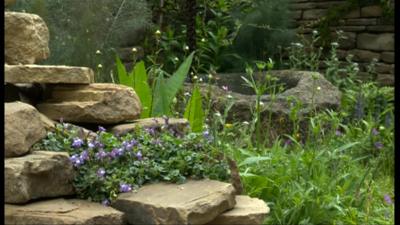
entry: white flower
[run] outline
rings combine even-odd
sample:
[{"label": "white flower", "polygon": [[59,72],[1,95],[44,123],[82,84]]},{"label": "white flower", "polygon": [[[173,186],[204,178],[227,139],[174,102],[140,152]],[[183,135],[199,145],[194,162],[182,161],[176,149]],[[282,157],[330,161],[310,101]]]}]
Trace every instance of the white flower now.
[{"label": "white flower", "polygon": [[203,38],[202,37],[201,42],[206,42],[206,40],[207,39]]},{"label": "white flower", "polygon": [[101,52],[102,51],[98,50],[97,49],[96,54],[100,55],[98,54],[101,54]]},{"label": "white flower", "polygon": [[245,126],[249,125],[249,122],[245,121],[243,121],[243,125],[247,125]]},{"label": "white flower", "polygon": [[221,114],[218,112],[217,111],[214,115],[218,117],[221,117]]},{"label": "white flower", "polygon": [[156,30],[155,35],[161,35],[161,31],[160,30]]},{"label": "white flower", "polygon": [[179,59],[180,58],[176,57],[175,56],[174,61],[179,61]]},{"label": "white flower", "polygon": [[190,93],[189,92],[185,92],[184,95],[185,96],[190,96]]},{"label": "white flower", "polygon": [[193,76],[193,80],[197,80],[199,78],[197,76]]},{"label": "white flower", "polygon": [[189,49],[189,48],[186,44],[184,47],[185,52],[186,51],[190,50]]},{"label": "white flower", "polygon": [[320,91],[321,89],[320,85],[319,87],[318,85],[317,90]]},{"label": "white flower", "polygon": [[317,30],[313,30],[312,32],[315,36],[316,34],[317,36],[318,32]]},{"label": "white flower", "polygon": [[335,47],[338,47],[340,45],[336,42],[332,42],[331,45]]},{"label": "white flower", "polygon": [[213,78],[212,74],[208,74],[208,78],[211,79]]},{"label": "white flower", "polygon": [[100,70],[102,68],[102,64],[98,64],[97,68],[98,67]]},{"label": "white flower", "polygon": [[264,103],[262,102],[258,103],[261,105],[259,106],[264,106]]},{"label": "white flower", "polygon": [[137,48],[133,47],[132,50],[133,53],[136,53],[137,52]]},{"label": "white flower", "polygon": [[203,82],[203,79],[201,78],[200,77],[199,82]]},{"label": "white flower", "polygon": [[228,99],[232,99],[234,97],[231,95],[227,95],[227,97]]}]

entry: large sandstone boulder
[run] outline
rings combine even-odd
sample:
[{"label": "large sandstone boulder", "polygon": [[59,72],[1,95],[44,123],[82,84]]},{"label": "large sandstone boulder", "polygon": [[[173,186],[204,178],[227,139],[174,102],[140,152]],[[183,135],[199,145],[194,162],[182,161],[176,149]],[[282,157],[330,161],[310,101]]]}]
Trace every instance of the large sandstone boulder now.
[{"label": "large sandstone boulder", "polygon": [[5,157],[11,157],[20,156],[25,154],[29,152],[31,146],[46,136],[46,131],[44,126],[41,122],[41,118],[40,114],[33,106],[20,102],[13,102],[11,103],[5,103],[5,116],[4,120],[5,124]]},{"label": "large sandstone boulder", "polygon": [[34,199],[49,197],[56,197],[74,194],[74,189],[72,183],[74,176],[74,171],[68,155],[69,154],[61,152],[39,151],[34,151],[34,152],[23,157],[11,158],[5,160],[5,193],[5,203],[25,203]]},{"label": "large sandstone boulder", "polygon": [[46,101],[37,105],[38,110],[53,120],[58,120],[62,117],[65,122],[98,123],[99,124],[113,124],[122,122],[128,120],[133,120],[138,118],[141,112],[141,104],[137,95],[133,89],[126,86],[106,83],[94,83],[96,84],[82,85],[56,85],[49,88],[52,90],[49,90],[51,97]]},{"label": "large sandstone boulder", "polygon": [[82,200],[72,199],[67,200],[63,199],[50,200],[42,201],[20,206],[7,204],[5,206],[5,224],[20,225],[33,225],[54,224],[63,225],[67,224],[82,225],[102,225],[106,224],[113,225],[120,225],[125,224],[122,213],[110,207],[105,207],[100,204]]},{"label": "large sandstone boulder", "polygon": [[249,225],[258,225],[262,224],[265,217],[269,212],[270,210],[264,201],[256,198],[252,198],[248,196],[240,195],[236,197],[236,204],[234,208],[220,215],[212,221],[206,224],[209,225],[240,225],[244,224]]},{"label": "large sandstone boulder", "polygon": [[45,59],[50,55],[48,46],[49,40],[49,31],[44,21],[37,15],[25,13],[13,12],[5,12],[5,26],[4,30],[5,36],[5,62],[8,64],[33,64]]},{"label": "large sandstone boulder", "polygon": [[115,208],[125,213],[129,223],[134,224],[204,224],[211,221],[220,214],[225,211],[234,207],[235,204],[234,189],[231,184],[210,180],[205,180],[195,181],[191,180],[183,184],[173,184],[161,183],[146,185],[139,189],[137,193],[124,193],[119,195],[113,206]]},{"label": "large sandstone boulder", "polygon": [[137,128],[139,127],[144,128],[157,128],[168,127],[168,128],[176,130],[180,132],[184,132],[188,129],[189,123],[187,119],[179,118],[162,118],[158,117],[156,118],[150,118],[140,119],[133,121],[133,123],[120,124],[115,126],[111,128],[111,132],[117,135],[122,135],[133,131]]},{"label": "large sandstone boulder", "polygon": [[94,82],[94,73],[90,68],[84,67],[57,66],[37,65],[5,65],[5,82],[10,83],[51,83],[58,84],[56,83],[73,84],[88,84]]}]

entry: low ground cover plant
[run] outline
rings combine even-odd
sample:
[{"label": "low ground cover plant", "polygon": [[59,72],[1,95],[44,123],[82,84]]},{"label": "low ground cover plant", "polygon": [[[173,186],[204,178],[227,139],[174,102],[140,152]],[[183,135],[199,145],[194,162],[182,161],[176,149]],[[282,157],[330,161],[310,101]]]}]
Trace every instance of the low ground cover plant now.
[{"label": "low ground cover plant", "polygon": [[[57,151],[65,151],[69,153],[71,162],[76,170],[77,174],[74,184],[79,197],[108,205],[120,193],[133,191],[146,183],[162,181],[183,183],[188,178],[198,179],[207,178],[221,180],[227,180],[229,176],[228,166],[221,152],[214,151],[210,146],[212,140],[208,132],[183,134],[165,124],[161,129],[154,128],[138,129],[131,133],[117,137],[100,126],[94,137],[86,136],[75,126],[64,123],[59,123],[54,132],[49,132],[46,138],[36,145],[34,149]],[[168,118],[165,118],[168,123]]]}]

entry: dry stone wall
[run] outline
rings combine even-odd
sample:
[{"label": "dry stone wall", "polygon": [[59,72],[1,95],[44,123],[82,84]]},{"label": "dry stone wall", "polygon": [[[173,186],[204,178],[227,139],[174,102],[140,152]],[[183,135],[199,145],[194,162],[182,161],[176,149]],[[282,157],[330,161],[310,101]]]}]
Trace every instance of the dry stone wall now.
[{"label": "dry stone wall", "polygon": [[[340,43],[339,48],[339,59],[344,61],[346,56],[350,54],[354,55],[353,60],[360,64],[360,76],[366,75],[366,67],[374,58],[378,60],[376,67],[376,71],[378,74],[378,81],[383,85],[394,85],[394,25],[385,21],[383,17],[383,10],[379,4],[355,8],[337,22],[337,25],[330,27],[333,33],[337,30],[342,30],[347,39]],[[315,29],[315,25],[320,19],[326,15],[329,9],[335,6],[339,6],[345,4],[346,0],[292,0],[290,8],[294,17],[296,26],[299,34],[306,36],[311,36],[312,31]]]}]

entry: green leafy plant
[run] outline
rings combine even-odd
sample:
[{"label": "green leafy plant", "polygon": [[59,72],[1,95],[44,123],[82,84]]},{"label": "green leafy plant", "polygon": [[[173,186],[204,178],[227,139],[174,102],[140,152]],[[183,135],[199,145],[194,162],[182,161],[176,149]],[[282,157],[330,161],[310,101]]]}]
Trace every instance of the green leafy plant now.
[{"label": "green leafy plant", "polygon": [[138,95],[142,103],[144,110],[141,116],[143,118],[153,116],[171,115],[170,107],[176,95],[183,85],[190,68],[194,55],[193,51],[185,60],[174,74],[167,78],[164,78],[164,72],[160,71],[150,87],[148,78],[143,61],[138,62],[130,73],[127,73],[125,68],[118,56],[116,57],[117,73],[120,84],[132,87]]},{"label": "green leafy plant", "polygon": [[107,132],[101,126],[94,137],[86,137],[76,128],[68,124],[57,124],[55,132],[49,132],[48,137],[44,139],[33,148],[42,150],[59,151],[67,151],[70,155],[70,160],[77,172],[74,184],[79,197],[108,205],[119,193],[132,191],[147,183],[160,181],[171,182],[184,182],[187,178],[197,179],[206,178],[224,180],[229,178],[228,166],[220,152],[213,150],[209,137],[200,133],[183,134],[168,125],[168,118],[165,118],[167,125],[161,128],[151,128],[145,129],[139,128],[133,132],[119,137]]},{"label": "green leafy plant", "polygon": [[184,118],[188,119],[190,125],[193,132],[200,132],[203,130],[204,120],[204,112],[202,106],[202,99],[199,87],[196,84],[193,89],[193,92],[189,101],[186,107],[185,113],[184,114]]}]

